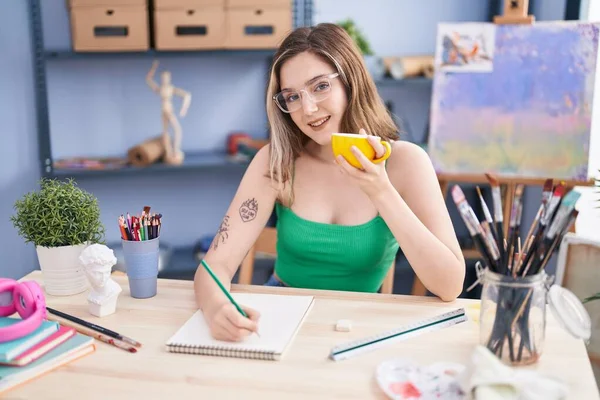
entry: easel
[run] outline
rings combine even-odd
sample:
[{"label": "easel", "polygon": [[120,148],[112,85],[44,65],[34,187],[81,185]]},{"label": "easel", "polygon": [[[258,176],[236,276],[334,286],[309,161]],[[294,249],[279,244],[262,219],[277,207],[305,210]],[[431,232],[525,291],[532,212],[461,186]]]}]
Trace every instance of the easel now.
[{"label": "easel", "polygon": [[499,24],[532,24],[535,20],[535,16],[527,14],[529,5],[529,0],[504,0],[504,8],[503,15],[494,17],[494,23]]},{"label": "easel", "polygon": [[[546,179],[538,178],[515,178],[498,176],[502,192],[502,197],[504,228],[504,237],[508,237],[509,223],[512,205],[517,185],[522,184],[526,186],[543,186]],[[529,0],[504,0],[504,15],[494,17],[494,23],[499,24],[532,24],[535,20],[535,16],[527,14],[528,10]],[[488,185],[487,179],[483,173],[479,174],[452,174],[438,173],[438,179],[443,197],[446,198],[450,182]],[[413,285],[413,294],[425,296],[428,290],[415,275],[415,282]],[[593,185],[593,181],[560,181],[564,183],[567,191],[571,190],[576,186],[582,186]],[[463,254],[466,259],[471,258],[479,258],[479,254],[476,250],[464,249]],[[555,179],[555,184],[559,182]]]}]

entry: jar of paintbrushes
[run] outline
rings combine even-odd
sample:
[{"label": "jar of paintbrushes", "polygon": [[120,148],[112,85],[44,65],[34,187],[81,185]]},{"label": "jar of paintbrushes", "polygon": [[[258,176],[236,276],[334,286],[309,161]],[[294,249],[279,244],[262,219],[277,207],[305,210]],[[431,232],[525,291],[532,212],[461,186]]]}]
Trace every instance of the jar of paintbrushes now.
[{"label": "jar of paintbrushes", "polygon": [[552,180],[546,180],[539,209],[522,242],[520,233],[523,186],[517,187],[510,209],[510,217],[506,235],[504,229],[503,207],[499,182],[495,177],[486,174],[490,183],[493,202],[493,218],[478,186],[479,199],[484,218],[480,221],[457,184],[452,189],[452,197],[482,258],[476,265],[478,279],[468,290],[482,283],[480,326],[480,343],[484,345],[501,360],[512,365],[524,365],[534,363],[540,358],[544,345],[548,305],[553,316],[563,328],[577,338],[588,340],[591,334],[591,320],[581,301],[571,292],[553,283],[553,278],[546,273],[546,267],[551,257],[557,250],[564,236],[569,230],[578,214],[575,205],[580,195],[577,191],[566,191],[563,182],[554,186]]},{"label": "jar of paintbrushes", "polygon": [[546,317],[546,308],[548,293],[552,278],[543,273],[522,277],[499,274],[488,269],[483,270],[478,262],[478,274],[483,286],[481,297],[480,336],[480,342],[505,363],[513,365],[524,365],[536,362],[543,351],[545,337]]}]

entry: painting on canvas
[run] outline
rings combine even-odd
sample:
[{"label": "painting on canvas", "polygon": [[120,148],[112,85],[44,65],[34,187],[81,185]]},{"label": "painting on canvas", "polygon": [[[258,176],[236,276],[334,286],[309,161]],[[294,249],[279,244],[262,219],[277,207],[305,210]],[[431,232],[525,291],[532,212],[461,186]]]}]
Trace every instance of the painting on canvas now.
[{"label": "painting on canvas", "polygon": [[490,24],[468,23],[458,25],[444,24],[440,25],[438,32],[437,47],[435,61],[435,66],[437,70],[459,72],[490,72],[493,67],[493,60],[495,27]]},{"label": "painting on canvas", "polygon": [[590,175],[590,161],[594,87],[596,82],[599,24],[568,21],[529,25],[459,24],[440,24],[436,59],[442,59],[444,33],[459,32],[467,25],[472,31],[479,25],[480,37],[494,38],[494,48],[489,51],[491,64],[487,71],[451,71],[438,67],[434,77],[428,151],[437,171],[450,174],[479,174],[490,172],[502,177],[551,178],[579,181],[588,180]]}]

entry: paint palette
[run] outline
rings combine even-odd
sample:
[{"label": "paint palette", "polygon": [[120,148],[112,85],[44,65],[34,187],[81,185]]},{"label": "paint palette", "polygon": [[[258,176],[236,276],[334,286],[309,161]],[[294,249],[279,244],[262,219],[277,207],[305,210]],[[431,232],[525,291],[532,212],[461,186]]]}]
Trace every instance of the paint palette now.
[{"label": "paint palette", "polygon": [[379,386],[390,399],[399,400],[463,400],[467,398],[466,394],[462,391],[457,380],[457,376],[464,371],[465,367],[461,364],[449,363],[437,363],[426,366],[419,366],[406,359],[394,359],[382,363],[377,367],[376,376]]}]

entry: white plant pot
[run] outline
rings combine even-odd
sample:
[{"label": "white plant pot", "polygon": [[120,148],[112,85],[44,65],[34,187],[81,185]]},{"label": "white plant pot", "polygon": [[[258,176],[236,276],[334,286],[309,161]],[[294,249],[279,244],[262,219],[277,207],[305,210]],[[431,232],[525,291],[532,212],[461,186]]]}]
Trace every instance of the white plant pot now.
[{"label": "white plant pot", "polygon": [[78,257],[89,244],[81,244],[73,246],[49,247],[36,246],[38,258],[43,277],[44,284],[44,288],[47,294],[55,296],[66,296],[78,294],[86,291],[89,287],[89,283],[85,274],[84,269],[80,264]]}]

